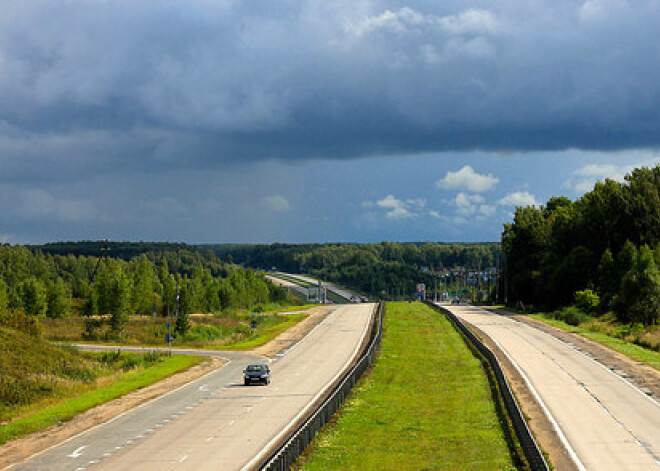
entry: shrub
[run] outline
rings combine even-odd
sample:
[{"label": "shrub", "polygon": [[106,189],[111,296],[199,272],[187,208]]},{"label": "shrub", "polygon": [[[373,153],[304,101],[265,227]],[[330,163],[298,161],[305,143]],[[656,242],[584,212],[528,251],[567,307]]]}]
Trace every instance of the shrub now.
[{"label": "shrub", "polygon": [[600,299],[597,293],[596,293],[590,289],[586,289],[581,291],[577,291],[574,295],[575,302],[575,306],[582,311],[589,314],[597,312],[600,303]]},{"label": "shrub", "polygon": [[569,306],[553,313],[553,317],[566,323],[573,326],[577,326],[582,323],[594,319],[585,313],[575,306]]}]

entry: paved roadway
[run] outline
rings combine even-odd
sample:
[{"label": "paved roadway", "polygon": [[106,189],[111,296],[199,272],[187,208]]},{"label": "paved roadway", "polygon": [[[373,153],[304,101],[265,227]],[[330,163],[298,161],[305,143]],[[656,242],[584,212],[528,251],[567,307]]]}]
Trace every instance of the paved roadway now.
[{"label": "paved roadway", "polygon": [[374,304],[340,306],[302,340],[271,364],[272,381],[269,386],[242,386],[242,370],[247,363],[265,359],[253,355],[225,352],[220,355],[230,360],[224,367],[179,389],[37,455],[14,469],[27,470],[83,470],[87,469],[130,470],[217,470],[252,469],[271,452],[275,443],[326,391],[330,382],[339,376],[357,354],[368,332],[369,322],[374,309]]},{"label": "paved roadway", "polygon": [[460,318],[474,325],[492,338],[517,366],[551,418],[578,467],[587,470],[660,470],[660,405],[623,378],[568,344],[548,334],[515,320],[470,306],[444,305]]}]

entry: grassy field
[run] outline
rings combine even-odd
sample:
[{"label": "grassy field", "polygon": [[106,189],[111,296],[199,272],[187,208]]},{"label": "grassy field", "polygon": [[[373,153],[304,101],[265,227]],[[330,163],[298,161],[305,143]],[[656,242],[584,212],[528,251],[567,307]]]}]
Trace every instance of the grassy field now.
[{"label": "grassy field", "polygon": [[[229,315],[198,314],[190,315],[191,329],[183,336],[175,336],[173,347],[214,348],[236,348],[241,349],[250,348],[266,343],[284,330],[305,318],[307,314],[301,313],[288,315],[283,313],[284,309],[262,313],[233,313]],[[165,346],[165,337],[167,333],[166,322],[170,322],[173,331],[176,319],[146,316],[131,316],[131,317],[120,339],[115,338],[106,319],[101,317],[89,318],[78,316],[59,319],[41,319],[44,338],[54,341],[73,343],[81,342],[161,347]],[[288,307],[286,311],[294,311],[309,308],[310,307]],[[91,332],[86,328],[91,322],[96,324]],[[253,320],[257,322],[257,329],[252,329],[250,324]]]},{"label": "grassy field", "polygon": [[407,470],[508,470],[516,468],[494,405],[488,380],[480,361],[472,355],[459,335],[445,318],[421,303],[388,303],[381,353],[371,373],[360,381],[332,424],[325,427],[296,466],[306,470],[348,469],[373,470],[388,469]]},{"label": "grassy field", "polygon": [[0,444],[12,439],[70,419],[79,413],[94,406],[111,400],[139,388],[145,387],[173,374],[188,368],[205,360],[199,357],[179,356],[168,357],[152,353],[138,354],[110,352],[102,353],[80,352],[72,348],[58,346],[36,337],[31,337],[11,329],[0,327],[0,341],[4,347],[0,359]]}]

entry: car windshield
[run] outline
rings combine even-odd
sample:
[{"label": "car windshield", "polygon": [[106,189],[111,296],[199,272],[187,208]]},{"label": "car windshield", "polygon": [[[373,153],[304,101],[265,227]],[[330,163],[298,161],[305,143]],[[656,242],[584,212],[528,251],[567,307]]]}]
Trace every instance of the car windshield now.
[{"label": "car windshield", "polygon": [[265,367],[262,365],[250,365],[247,367],[247,371],[253,372],[260,371],[265,371]]}]

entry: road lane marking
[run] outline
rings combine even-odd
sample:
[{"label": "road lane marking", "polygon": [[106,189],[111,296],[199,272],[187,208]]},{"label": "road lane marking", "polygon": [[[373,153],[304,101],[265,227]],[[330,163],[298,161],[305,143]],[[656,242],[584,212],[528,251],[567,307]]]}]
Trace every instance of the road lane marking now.
[{"label": "road lane marking", "polygon": [[179,462],[183,462],[188,459],[189,455],[185,454],[187,455],[184,455],[180,460],[179,458]]},{"label": "road lane marking", "polygon": [[[532,394],[552,425],[571,458],[579,471],[586,471],[586,469],[569,442],[563,431],[552,414],[551,413],[533,385],[531,381],[519,365],[499,342],[490,335],[486,333],[509,360],[518,371]],[[460,319],[469,324],[474,325],[464,318]],[[486,314],[488,311],[483,310]]]},{"label": "road lane marking", "polygon": [[87,445],[83,445],[72,452],[71,454],[67,455],[67,457],[73,458],[77,458],[81,456],[82,455],[81,451],[87,447]]}]

